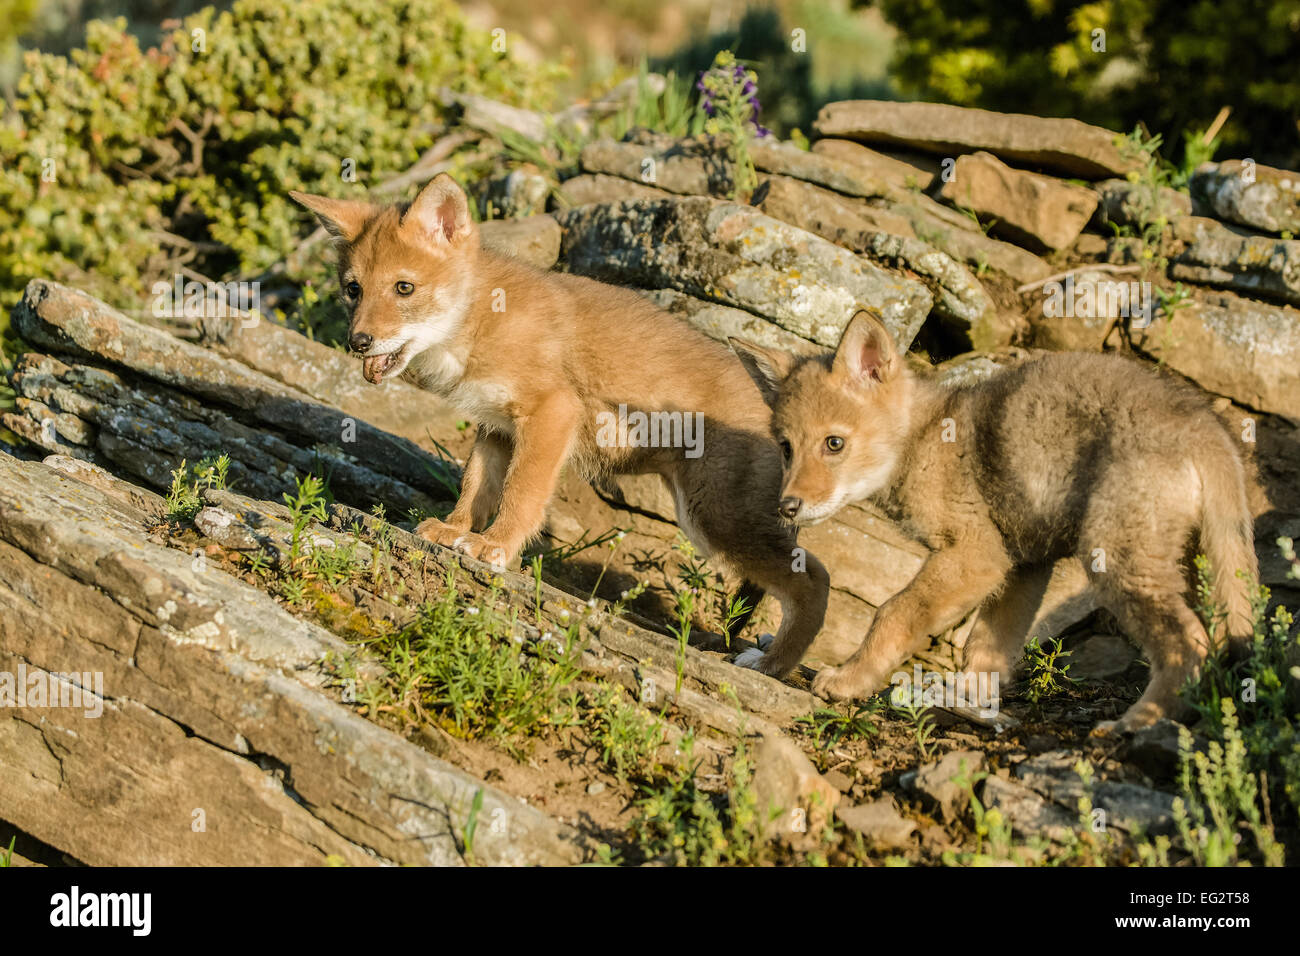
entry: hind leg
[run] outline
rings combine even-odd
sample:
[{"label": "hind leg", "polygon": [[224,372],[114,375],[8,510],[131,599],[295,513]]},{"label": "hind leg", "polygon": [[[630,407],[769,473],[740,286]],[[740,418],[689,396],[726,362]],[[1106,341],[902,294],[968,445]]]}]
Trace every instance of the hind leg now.
[{"label": "hind leg", "polygon": [[965,647],[964,668],[970,674],[997,674],[1003,686],[1012,680],[1026,643],[1034,637],[1054,637],[1067,627],[1082,619],[1099,606],[1099,597],[1088,576],[1084,565],[1076,558],[1066,558],[1051,564],[1016,569],[1009,576],[1001,591],[982,605]]},{"label": "hind leg", "polygon": [[1101,722],[1094,732],[1128,732],[1148,726],[1167,716],[1177,718],[1188,710],[1178,696],[1188,679],[1196,676],[1209,651],[1209,638],[1201,622],[1186,601],[1186,582],[1177,560],[1183,543],[1175,534],[1149,538],[1149,547],[1110,554],[1108,570],[1093,575],[1104,605],[1114,614],[1123,630],[1141,648],[1150,665],[1151,676],[1144,694],[1116,721]]},{"label": "hind leg", "polygon": [[1151,675],[1146,691],[1118,720],[1099,723],[1094,733],[1130,732],[1155,723],[1163,717],[1180,718],[1190,709],[1178,696],[1188,680],[1196,676],[1209,651],[1209,639],[1200,621],[1184,599],[1180,588],[1175,587],[1133,589],[1116,596],[1108,605],[1127,634],[1139,643],[1150,663]]},{"label": "hind leg", "polygon": [[783,615],[776,635],[763,652],[745,651],[735,662],[781,678],[796,666],[822,627],[829,595],[829,574],[819,560],[796,545],[795,530],[781,521],[776,511],[782,474],[779,449],[768,438],[720,429],[705,458],[686,462],[670,479],[677,505],[679,526],[702,551],[742,575],[754,606],[765,591],[779,601]]},{"label": "hind leg", "polygon": [[766,559],[755,556],[745,556],[744,572],[780,602],[782,613],[780,628],[766,648],[760,651],[745,651],[734,662],[775,677],[783,677],[798,664],[822,627],[829,595],[829,574],[817,558],[805,552],[797,556],[791,539],[791,548],[778,550]]}]

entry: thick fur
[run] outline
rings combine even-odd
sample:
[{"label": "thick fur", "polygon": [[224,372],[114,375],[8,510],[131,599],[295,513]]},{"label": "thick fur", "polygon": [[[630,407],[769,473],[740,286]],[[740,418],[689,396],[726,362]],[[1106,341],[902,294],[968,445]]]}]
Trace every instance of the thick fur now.
[{"label": "thick fur", "polygon": [[1151,662],[1151,679],[1144,695],[1117,722],[1098,729],[1132,730],[1179,711],[1178,690],[1207,657],[1208,635],[1187,601],[1186,551],[1197,538],[1213,567],[1215,599],[1226,609],[1229,637],[1244,641],[1251,632],[1250,587],[1257,574],[1245,468],[1232,438],[1200,394],[1126,358],[1095,354],[1055,354],[1031,361],[977,384],[944,389],[907,370],[882,324],[866,312],[856,315],[834,355],[800,359],[733,342],[773,406],[773,430],[789,454],[782,494],[783,511],[798,523],[816,522],[850,502],[869,498],[933,552],[911,583],[880,608],[860,649],[844,664],[817,674],[815,692],[843,700],[872,694],[926,641],[980,608],[979,618],[968,640],[965,665],[970,672],[997,672],[1008,683],[1026,640],[1055,632],[1098,607],[1108,607]]},{"label": "thick fur", "polygon": [[[770,435],[768,406],[734,354],[632,292],[572,275],[544,272],[482,248],[463,193],[449,177],[439,176],[424,188],[410,207],[380,207],[296,194],[340,241],[339,276],[351,309],[351,335],[367,337],[365,377],[378,383],[397,374],[461,408],[479,422],[477,441],[466,465],[459,503],[444,522],[429,518],[416,529],[424,537],[498,565],[510,564],[541,527],[562,467],[574,467],[591,480],[618,473],[654,473],[663,477],[677,502],[678,524],[701,551],[744,576],[751,601],[771,592],[782,604],[782,626],[765,654],[747,653],[744,663],[776,677],[794,668],[822,625],[829,589],[828,573],[812,555],[795,571],[796,529],[779,518],[775,509],[782,476],[780,453]],[[616,413],[621,403],[631,411],[703,414],[703,455],[690,458],[681,447],[605,447],[598,440],[600,413]]]}]

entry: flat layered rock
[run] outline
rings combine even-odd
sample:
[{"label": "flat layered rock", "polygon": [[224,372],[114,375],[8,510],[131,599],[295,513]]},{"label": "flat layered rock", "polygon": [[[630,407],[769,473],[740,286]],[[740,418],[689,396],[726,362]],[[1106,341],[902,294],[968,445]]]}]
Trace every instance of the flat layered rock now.
[{"label": "flat layered rock", "polygon": [[1231,160],[1220,163],[1202,165],[1192,176],[1189,186],[1193,198],[1217,217],[1262,231],[1300,235],[1300,173],[1237,160]]},{"label": "flat layered rock", "polygon": [[1124,156],[1117,144],[1119,134],[1072,119],[1046,118],[931,103],[857,100],[827,104],[821,111],[813,127],[819,136],[845,138],[869,143],[905,146],[944,156],[952,156],[982,150],[1019,165],[1038,167],[1061,175],[1094,180],[1123,175],[1138,165],[1135,159]]},{"label": "flat layered rock", "polygon": [[869,306],[879,312],[902,349],[910,344],[932,306],[932,296],[922,283],[885,269],[830,242],[741,205],[700,198],[636,201],[582,207],[556,214],[565,232],[562,257],[571,271],[607,281],[651,288],[664,287],[759,314],[798,336],[831,348],[856,309]]},{"label": "flat layered rock", "polygon": [[559,189],[560,196],[567,206],[578,206],[594,203],[606,203],[629,199],[663,198],[672,195],[666,190],[612,175],[598,174],[582,174],[571,178],[562,183]]},{"label": "flat layered rock", "polygon": [[906,162],[847,139],[828,138],[819,140],[812,145],[812,152],[858,167],[865,173],[885,180],[902,189],[928,191],[936,176],[934,171],[922,165]]},{"label": "flat layered rock", "polygon": [[[887,266],[906,268],[917,275],[927,286],[934,297],[936,313],[960,326],[981,348],[1004,344],[989,334],[988,316],[994,309],[993,303],[982,286],[968,270],[945,253],[909,235],[876,228],[871,207],[817,186],[784,176],[771,176],[761,184],[754,197],[754,205],[767,214],[818,235]],[[904,227],[911,233],[905,219],[885,213]]]},{"label": "flat layered rock", "polygon": [[1189,244],[1170,266],[1171,276],[1193,282],[1229,288],[1234,291],[1300,305],[1300,240],[1286,240],[1254,235],[1244,235],[1209,218],[1189,217],[1178,224],[1177,237]]},{"label": "flat layered rock", "polygon": [[464,829],[478,797],[480,813],[502,825],[479,829],[474,858],[499,864],[568,864],[586,859],[592,850],[578,833],[357,715],[326,693],[325,655],[350,655],[346,645],[327,631],[291,616],[266,595],[183,552],[152,542],[147,527],[158,519],[44,464],[0,459],[0,670],[39,676],[77,671],[81,707],[9,706],[0,710],[0,759],[22,784],[0,792],[0,817],[82,863],[108,865],[323,865],[329,857],[354,865],[385,863],[461,864]]},{"label": "flat layered rock", "polygon": [[1251,408],[1300,419],[1300,309],[1272,305],[1225,293],[1204,293],[1145,328],[1129,328],[1134,347],[1161,361],[1213,393],[1224,395]]},{"label": "flat layered rock", "polygon": [[944,183],[939,195],[955,206],[971,209],[983,219],[995,219],[992,230],[998,235],[1036,251],[1056,250],[1070,246],[1089,222],[1098,204],[1098,196],[1093,190],[1068,184],[1053,178],[1011,168],[987,152],[978,152],[957,158],[952,179]]},{"label": "flat layered rock", "polygon": [[227,357],[130,319],[96,298],[57,283],[34,278],[10,316],[14,328],[27,343],[61,354],[88,359],[132,372],[190,397],[198,415],[211,406],[228,408],[245,419],[313,443],[350,446],[351,453],[384,463],[385,473],[417,486],[429,480],[429,468],[440,469],[438,461],[409,441],[387,433],[363,419],[345,415],[341,411]]},{"label": "flat layered rock", "polygon": [[977,228],[969,217],[934,202],[924,195],[917,195],[907,202],[891,203],[889,209],[909,220],[917,237],[976,270],[978,276],[989,270],[1008,276],[1019,285],[1034,282],[1051,275],[1052,269],[1043,259],[1019,246],[986,235]]}]

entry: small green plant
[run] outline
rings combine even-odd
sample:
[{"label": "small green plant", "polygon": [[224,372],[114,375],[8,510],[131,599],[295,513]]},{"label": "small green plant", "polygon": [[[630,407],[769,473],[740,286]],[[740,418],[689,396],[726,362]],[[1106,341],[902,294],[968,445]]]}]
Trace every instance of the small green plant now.
[{"label": "small green plant", "polygon": [[645,128],[679,138],[701,132],[704,120],[694,108],[689,83],[672,71],[665,74],[663,90],[657,92],[651,83],[647,61],[643,57],[638,66],[636,95],[620,112],[613,128],[614,138],[620,139],[633,128]]},{"label": "small green plant", "polygon": [[1222,745],[1217,739],[1209,742],[1207,752],[1193,751],[1191,733],[1180,727],[1180,787],[1183,794],[1174,801],[1174,818],[1184,845],[1197,865],[1213,867],[1235,865],[1242,859],[1243,836],[1249,833],[1255,849],[1266,866],[1283,866],[1285,851],[1275,837],[1272,824],[1266,821],[1260,806],[1261,788],[1250,767],[1244,738],[1239,729],[1235,706],[1225,697],[1221,702]]},{"label": "small green plant", "polygon": [[972,773],[962,772],[952,778],[953,783],[967,791],[973,820],[973,832],[976,842],[974,851],[962,853],[952,850],[945,850],[941,858],[945,865],[985,866],[1006,861],[1015,861],[1013,855],[1012,827],[997,807],[987,808],[977,797],[974,790],[976,784],[987,778],[988,774],[983,772]]},{"label": "small green plant", "polygon": [[912,729],[912,735],[922,759],[927,759],[934,753],[936,745],[932,738],[936,724],[930,709],[919,700],[917,695],[898,695],[907,699],[905,703],[891,696],[890,704],[892,708],[902,714]]},{"label": "small green plant", "polygon": [[295,478],[295,490],[294,494],[284,493],[283,500],[290,511],[291,541],[290,562],[291,566],[297,567],[303,554],[302,547],[304,534],[313,522],[323,522],[327,519],[326,506],[324,495],[324,483],[321,478],[313,474],[309,474],[301,479]]},{"label": "small green plant", "polygon": [[463,857],[467,865],[474,865],[474,845],[480,816],[484,800],[485,789],[480,786],[476,791],[462,831]]},{"label": "small green plant", "polygon": [[855,740],[877,735],[879,731],[873,719],[879,712],[881,704],[877,697],[867,701],[855,703],[846,713],[830,708],[818,708],[809,714],[798,717],[795,722],[803,727],[812,738],[819,751],[825,753],[845,740]]},{"label": "small green plant", "polygon": [[519,741],[543,733],[547,727],[568,723],[572,709],[564,694],[580,673],[577,662],[580,649],[571,630],[559,636],[546,632],[529,639],[519,633],[521,626],[513,616],[506,617],[493,610],[498,597],[495,589],[482,606],[462,604],[456,592],[454,568],[448,571],[444,596],[419,607],[415,619],[399,631],[374,645],[385,657],[387,676],[364,687],[358,696],[363,698],[370,714],[383,710],[412,725],[428,721],[461,738],[491,737],[517,753]]},{"label": "small green plant", "polygon": [[752,770],[743,738],[738,744],[731,764],[728,785],[723,793],[709,794],[699,787],[697,776],[701,763],[694,758],[694,738],[688,737],[683,742],[684,763],[661,785],[643,787],[643,795],[636,803],[636,815],[629,830],[644,858],[680,866],[740,866],[761,864],[767,857],[762,815],[751,786]]},{"label": "small green plant", "polygon": [[16,835],[10,839],[8,846],[4,851],[0,852],[0,868],[7,868],[11,867],[13,854],[16,841]]},{"label": "small green plant", "polygon": [[710,68],[701,75],[695,87],[700,91],[699,109],[704,115],[703,130],[711,135],[725,137],[728,141],[729,157],[733,164],[732,199],[748,196],[757,185],[757,177],[750,150],[753,139],[766,137],[770,132],[758,123],[760,108],[757,89],[758,79],[754,71],[747,69],[728,49],[717,53]]},{"label": "small green plant", "polygon": [[1026,695],[1032,705],[1039,706],[1042,700],[1061,692],[1072,679],[1068,677],[1069,663],[1062,666],[1058,663],[1073,652],[1062,650],[1062,639],[1051,640],[1051,650],[1044,648],[1036,635],[1025,647],[1024,660],[1026,679]]},{"label": "small green plant", "polygon": [[665,740],[665,727],[662,721],[650,717],[639,707],[627,700],[623,687],[603,684],[594,693],[589,714],[584,722],[591,734],[593,744],[600,749],[602,762],[611,769],[619,780],[625,781],[634,776],[645,779],[652,777],[657,768],[655,754]]},{"label": "small green plant", "polygon": [[169,521],[185,522],[192,519],[201,508],[201,492],[205,489],[226,489],[230,460],[227,455],[223,454],[215,458],[204,458],[191,468],[183,458],[179,467],[171,472],[171,485],[165,499],[167,511],[166,516]]}]

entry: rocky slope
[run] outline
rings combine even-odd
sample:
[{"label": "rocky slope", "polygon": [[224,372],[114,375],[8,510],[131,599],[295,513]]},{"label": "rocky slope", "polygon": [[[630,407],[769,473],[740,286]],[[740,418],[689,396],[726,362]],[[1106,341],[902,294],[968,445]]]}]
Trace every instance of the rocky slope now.
[{"label": "rocky slope", "polygon": [[[738,739],[754,736],[755,787],[781,811],[838,808],[840,823],[877,850],[933,861],[963,841],[965,795],[950,788],[961,767],[990,771],[978,792],[1028,836],[1076,826],[1078,756],[1095,759],[1102,781],[1089,792],[1123,831],[1169,827],[1169,728],[1113,753],[1087,741],[1087,726],[1122,710],[1145,676],[1128,645],[1089,626],[1069,636],[1085,689],[1048,711],[1013,703],[999,720],[943,713],[932,747],[914,754],[907,727],[829,746],[801,720],[819,706],[806,690],[809,674],[854,650],[879,605],[908,581],[925,554],[870,508],[854,506],[800,538],[832,571],[828,624],[799,672],[784,685],[726,663],[761,627],[724,647],[712,599],[735,585],[707,571],[686,649],[673,636],[683,579],[694,565],[678,545],[672,501],[654,481],[628,478],[596,489],[566,477],[552,506],[538,579],[463,562],[393,526],[449,506],[471,433],[452,409],[400,382],[370,389],[351,359],[272,323],[206,316],[193,343],[131,320],[82,292],[35,279],[12,315],[30,349],[11,376],[18,403],[0,422],[20,440],[0,452],[0,673],[62,674],[93,700],[83,707],[0,707],[0,817],[37,856],[88,863],[566,863],[599,858],[601,841],[619,844],[634,790],[598,758],[579,727],[555,731],[527,761],[357,701],[355,685],[384,680],[386,662],[367,642],[369,621],[397,633],[451,587],[469,607],[497,608],[533,655],[555,634],[573,632],[577,687],[618,688],[662,726],[662,759],[672,766],[690,736],[722,774]],[[520,217],[484,225],[484,241],[537,263],[633,286],[712,337],[738,335],[799,350],[830,346],[858,306],[877,308],[917,362],[955,380],[986,376],[1041,349],[1128,350],[1202,386],[1254,457],[1263,490],[1255,504],[1263,578],[1284,601],[1297,596],[1272,542],[1300,530],[1300,392],[1300,174],[1223,163],[1198,170],[1188,195],[1163,188],[1113,134],[1076,123],[919,104],[845,102],[824,109],[811,152],[780,143],[756,143],[757,189],[736,199],[726,156],[715,144],[636,131],[623,142],[591,142],[548,213],[545,189],[518,188]],[[228,456],[227,486],[195,487],[193,506],[178,513],[173,473],[219,453]],[[328,476],[330,499],[300,524],[282,501],[308,472]],[[336,579],[301,574],[303,552],[349,554],[349,570]],[[970,622],[921,655],[925,667],[947,670]]]}]

